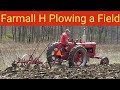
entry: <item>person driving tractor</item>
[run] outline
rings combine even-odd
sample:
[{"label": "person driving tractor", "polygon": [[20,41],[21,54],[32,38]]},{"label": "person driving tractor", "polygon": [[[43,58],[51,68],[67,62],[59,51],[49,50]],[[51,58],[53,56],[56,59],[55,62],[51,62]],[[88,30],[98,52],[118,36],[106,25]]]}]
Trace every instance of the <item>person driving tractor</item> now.
[{"label": "person driving tractor", "polygon": [[69,40],[70,30],[68,29],[66,29],[65,32],[63,32],[61,36],[60,41],[63,47],[66,47],[68,44]]},{"label": "person driving tractor", "polygon": [[60,43],[61,43],[59,47],[58,52],[56,54],[58,57],[60,64],[62,63],[62,57],[61,59],[62,55],[61,51],[64,52],[68,51],[65,49],[67,45],[70,45],[68,44],[69,40],[70,30],[68,29],[66,29],[65,32],[63,32],[60,38]]}]

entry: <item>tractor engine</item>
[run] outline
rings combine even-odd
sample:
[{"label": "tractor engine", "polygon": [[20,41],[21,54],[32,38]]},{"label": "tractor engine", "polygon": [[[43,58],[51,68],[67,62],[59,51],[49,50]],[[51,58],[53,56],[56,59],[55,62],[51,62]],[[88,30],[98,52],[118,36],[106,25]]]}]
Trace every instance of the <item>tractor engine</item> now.
[{"label": "tractor engine", "polygon": [[84,43],[76,43],[76,44],[81,46],[84,47],[87,51],[88,56],[91,58],[93,58],[94,57],[96,53],[95,54],[96,50],[96,43],[94,42],[86,42]]}]

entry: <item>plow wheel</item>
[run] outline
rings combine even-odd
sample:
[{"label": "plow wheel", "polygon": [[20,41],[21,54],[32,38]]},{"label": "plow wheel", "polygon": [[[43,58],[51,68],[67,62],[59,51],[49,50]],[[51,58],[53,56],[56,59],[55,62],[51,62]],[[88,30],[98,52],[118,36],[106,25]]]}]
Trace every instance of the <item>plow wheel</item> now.
[{"label": "plow wheel", "polygon": [[30,63],[28,62],[34,58],[30,56],[31,55],[26,54],[22,56],[23,57],[19,59],[19,62],[22,62],[20,63],[19,64],[20,67],[25,67],[23,68],[29,69],[30,67]]},{"label": "plow wheel", "polygon": [[109,63],[109,59],[106,57],[105,57],[101,59],[100,64],[103,65],[108,65]]},{"label": "plow wheel", "polygon": [[56,50],[58,49],[55,47],[58,43],[52,43],[48,48],[46,55],[47,55],[47,62],[48,62],[50,69],[54,64],[55,66],[55,64],[57,57],[54,55]]},{"label": "plow wheel", "polygon": [[89,58],[88,58],[87,54],[87,50],[83,47],[79,46],[76,46],[70,51],[68,59],[69,61],[69,67],[76,66],[74,67],[78,66],[76,67],[85,66]]}]

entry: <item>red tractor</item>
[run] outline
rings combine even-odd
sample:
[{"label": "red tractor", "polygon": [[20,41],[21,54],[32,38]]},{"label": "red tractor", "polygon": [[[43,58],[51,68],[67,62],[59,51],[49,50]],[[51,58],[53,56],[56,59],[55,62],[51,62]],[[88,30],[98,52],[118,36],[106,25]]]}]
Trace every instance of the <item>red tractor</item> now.
[{"label": "red tractor", "polygon": [[[59,61],[61,57],[62,60],[67,60],[69,64],[69,67],[76,66],[85,66],[86,64],[89,60],[89,58],[94,58],[101,59],[100,64],[109,64],[109,61],[107,57],[101,58],[103,57],[96,56],[96,43],[94,42],[81,42],[81,40],[72,40],[68,43],[70,44],[66,46],[65,50],[64,51],[61,47],[60,49],[61,44],[60,42],[56,42],[51,44],[52,45],[49,45],[47,52],[47,59],[48,63],[50,66],[51,68],[53,64],[57,62],[61,62]],[[62,55],[61,56],[60,58],[57,54],[56,56],[56,54],[58,51],[61,52]]]}]

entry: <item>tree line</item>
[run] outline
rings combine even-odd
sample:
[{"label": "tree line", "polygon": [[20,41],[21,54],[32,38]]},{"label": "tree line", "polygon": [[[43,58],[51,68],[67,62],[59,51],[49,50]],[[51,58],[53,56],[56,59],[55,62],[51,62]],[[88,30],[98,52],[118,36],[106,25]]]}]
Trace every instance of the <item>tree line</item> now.
[{"label": "tree line", "polygon": [[65,29],[68,28],[70,29],[71,33],[70,38],[75,39],[80,39],[82,37],[83,33],[83,28],[86,28],[86,31],[87,41],[93,41],[99,44],[119,44],[120,42],[120,27],[118,26],[0,26],[0,40],[1,42],[5,40],[8,41],[10,40],[15,42],[26,43],[31,43],[36,42],[36,43],[40,41],[42,42],[47,41],[59,41],[60,36]]}]

